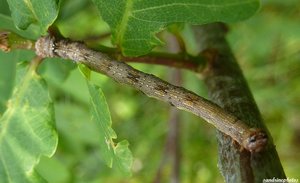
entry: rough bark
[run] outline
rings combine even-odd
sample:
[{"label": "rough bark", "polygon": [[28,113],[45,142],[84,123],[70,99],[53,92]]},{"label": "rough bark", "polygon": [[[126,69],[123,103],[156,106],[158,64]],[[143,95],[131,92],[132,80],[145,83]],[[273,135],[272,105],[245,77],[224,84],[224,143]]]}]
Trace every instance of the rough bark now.
[{"label": "rough bark", "polygon": [[217,130],[217,138],[219,150],[219,159],[218,166],[226,182],[230,183],[237,182],[254,182],[261,183],[264,178],[284,178],[286,177],[279,159],[275,146],[272,141],[271,136],[263,122],[260,113],[241,70],[239,67],[225,38],[226,29],[224,25],[219,23],[215,23],[202,26],[198,26],[194,28],[196,39],[204,56],[208,59],[207,66],[203,74],[205,83],[206,83],[211,100],[223,108],[237,117],[248,126],[263,129],[267,132],[269,140],[268,146],[264,151],[257,153],[250,153],[247,151],[241,150],[240,147],[235,145],[229,136]]}]

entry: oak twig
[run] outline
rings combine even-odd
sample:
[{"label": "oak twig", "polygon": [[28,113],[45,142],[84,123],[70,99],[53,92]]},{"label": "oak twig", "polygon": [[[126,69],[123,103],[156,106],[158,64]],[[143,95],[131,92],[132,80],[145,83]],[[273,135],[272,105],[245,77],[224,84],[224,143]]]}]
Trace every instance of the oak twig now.
[{"label": "oak twig", "polygon": [[[97,47],[90,47],[93,49],[100,52],[105,53],[109,55],[113,58],[120,61],[136,63],[153,64],[160,65],[177,68],[190,70],[196,72],[201,72],[206,64],[205,58],[200,55],[196,56],[193,56],[189,54],[184,54],[178,53],[178,54],[159,52],[150,52],[149,54],[137,57],[131,57],[123,56],[118,49],[102,46],[97,45]],[[21,37],[13,33],[5,31],[0,31],[0,49],[7,52],[13,49],[29,49],[34,50],[34,41],[29,40]],[[52,36],[54,34],[56,38],[62,38],[62,35],[59,34],[55,27],[51,27],[50,31]]]},{"label": "oak twig", "polygon": [[[181,122],[179,110],[173,107],[170,107],[169,116],[168,127],[168,131],[165,144],[163,154],[153,183],[158,183],[163,182],[163,173],[168,164],[171,166],[171,174],[169,175],[170,179],[170,183],[180,183],[180,167],[181,161],[180,163],[181,158],[180,139],[180,122]],[[169,35],[166,38],[168,44],[167,45],[168,50],[173,53],[181,52],[185,49],[180,43],[177,37]],[[182,75],[181,70],[177,69],[170,70],[170,75],[169,79],[172,84],[178,85],[182,85]]]},{"label": "oak twig", "polygon": [[95,50],[104,53],[106,53],[111,57],[119,61],[138,63],[151,64],[161,65],[183,69],[185,69],[197,72],[201,72],[205,66],[206,64],[205,58],[200,55],[196,56],[188,55],[190,54],[176,53],[177,54],[172,53],[154,52],[150,52],[149,54],[140,56],[138,57],[130,57],[124,56],[117,50],[118,49],[101,46],[94,49]]},{"label": "oak twig", "polygon": [[0,49],[6,52],[10,51],[12,49],[34,49],[34,42],[30,40],[26,39],[23,38],[13,33],[8,32],[4,31],[5,32],[0,32]]},{"label": "oak twig", "polygon": [[259,152],[264,149],[267,143],[267,137],[266,133],[259,129],[249,127],[235,116],[227,112],[217,105],[207,100],[184,88],[172,85],[164,81],[153,75],[144,73],[135,69],[123,62],[117,61],[113,59],[105,54],[92,50],[83,44],[78,42],[72,42],[68,40],[55,40],[55,37],[47,36],[39,39],[35,44],[36,54],[41,57],[59,57],[72,60],[78,63],[84,64],[94,71],[105,74],[116,81],[120,83],[126,84],[142,92],[148,96],[167,102],[178,108],[192,113],[204,119],[216,127],[217,129],[230,136],[244,148],[251,152]]}]

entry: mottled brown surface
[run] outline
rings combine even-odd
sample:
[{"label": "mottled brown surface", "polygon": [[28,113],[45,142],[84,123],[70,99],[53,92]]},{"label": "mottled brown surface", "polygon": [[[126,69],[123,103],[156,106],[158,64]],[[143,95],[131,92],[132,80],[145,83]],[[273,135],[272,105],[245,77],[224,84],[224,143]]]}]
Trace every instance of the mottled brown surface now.
[{"label": "mottled brown surface", "polygon": [[110,77],[120,83],[129,85],[134,88],[141,91],[148,96],[164,101],[178,108],[192,113],[204,119],[213,125],[219,130],[226,134],[242,145],[248,150],[248,144],[243,144],[246,140],[244,134],[250,133],[250,129],[245,123],[236,123],[240,120],[217,105],[204,98],[197,95],[196,94],[181,87],[175,86],[168,83],[151,74],[147,74],[137,70],[123,62],[117,61],[112,59],[106,55],[92,50],[88,48],[83,44],[78,42],[73,42],[66,40],[61,40],[57,41],[52,37],[48,36],[39,39],[36,44],[36,53],[41,57],[59,57],[72,60],[78,63],[83,63],[94,71],[102,73]]}]

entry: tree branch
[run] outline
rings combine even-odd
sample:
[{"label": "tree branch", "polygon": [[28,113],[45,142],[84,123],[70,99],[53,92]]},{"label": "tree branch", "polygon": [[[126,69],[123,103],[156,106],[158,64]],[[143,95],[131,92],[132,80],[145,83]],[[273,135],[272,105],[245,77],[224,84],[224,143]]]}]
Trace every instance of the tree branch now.
[{"label": "tree branch", "polygon": [[138,63],[153,64],[161,65],[178,68],[183,69],[185,69],[197,72],[201,72],[205,66],[206,63],[205,58],[200,55],[196,56],[194,56],[184,53],[175,53],[177,54],[172,53],[152,52],[146,55],[141,56],[137,57],[127,57],[122,55],[117,49],[101,46],[93,49],[107,54],[111,57],[119,61]]},{"label": "tree branch", "polygon": [[245,125],[263,129],[269,135],[269,144],[266,149],[266,150],[260,153],[252,154],[242,151],[232,143],[232,139],[227,136],[228,135],[220,130],[217,134],[219,149],[219,168],[226,182],[251,182],[261,183],[266,178],[285,178],[285,175],[275,148],[272,141],[271,136],[263,123],[257,106],[256,105],[246,81],[232,53],[228,44],[225,39],[225,34],[224,25],[217,23],[194,27],[197,42],[200,46],[203,55],[206,55],[207,61],[207,66],[203,73],[204,80],[208,88],[209,94],[212,100],[227,111],[228,111],[234,114],[245,123]]},{"label": "tree branch", "polygon": [[171,54],[165,53],[153,52],[149,54],[144,56],[136,57],[125,57],[121,56],[117,57],[119,61],[120,60],[127,62],[134,62],[139,63],[154,64],[168,66],[183,69],[185,69],[197,72],[201,71],[204,67],[205,63],[204,59],[203,59],[199,57],[194,57],[190,55],[180,54]]},{"label": "tree branch", "polygon": [[8,52],[12,50],[13,49],[29,49],[34,50],[34,42],[30,40],[26,39],[23,38],[13,33],[8,32],[4,31],[6,32],[0,32],[0,49],[6,52]]},{"label": "tree branch", "polygon": [[[201,55],[195,56],[185,53],[177,53],[179,54],[160,52],[150,52],[149,54],[137,57],[127,57],[122,55],[118,49],[102,46],[97,45],[97,47],[90,46],[93,50],[108,54],[108,55],[116,60],[120,61],[136,63],[153,64],[160,65],[177,68],[190,70],[196,72],[201,72],[206,64],[205,58]],[[13,33],[7,32],[0,32],[0,49],[7,52],[13,49],[30,49],[34,50],[34,41],[28,40],[21,37]],[[55,37],[63,38],[58,32],[59,31],[53,30],[56,27],[51,27],[51,31],[51,35],[55,35]]]},{"label": "tree branch", "polygon": [[216,127],[217,129],[230,136],[244,148],[251,152],[260,152],[267,145],[267,135],[261,129],[251,128],[234,116],[215,104],[207,100],[184,88],[172,85],[160,79],[153,75],[144,73],[135,69],[123,62],[117,61],[102,53],[90,49],[83,44],[78,42],[72,42],[68,40],[55,40],[55,37],[47,36],[39,39],[35,44],[36,54],[42,57],[60,57],[66,59],[70,59],[78,63],[84,64],[94,71],[105,74],[120,83],[126,84],[142,92],[148,96],[167,102],[180,109],[188,111],[204,119]]},{"label": "tree branch", "polygon": [[[153,75],[144,73],[135,69],[123,62],[117,61],[113,59],[105,54],[92,50],[83,44],[78,42],[74,42],[67,40],[55,40],[55,37],[47,36],[39,39],[35,44],[35,50],[37,55],[43,58],[48,57],[59,57],[72,60],[78,63],[84,64],[94,71],[105,74],[120,83],[126,84],[142,92],[148,96],[167,102],[179,109],[185,110],[194,114],[204,119],[216,127],[217,129],[230,136],[244,148],[251,152],[259,152],[264,149],[267,143],[267,135],[263,130],[255,128],[250,128],[253,126],[248,126],[238,118],[222,109],[217,105],[207,100],[184,88],[172,85],[160,79]],[[17,36],[11,39],[15,41],[10,41],[11,36],[7,33],[0,33],[0,49],[8,51],[12,48],[33,49],[32,42],[21,38]]]}]

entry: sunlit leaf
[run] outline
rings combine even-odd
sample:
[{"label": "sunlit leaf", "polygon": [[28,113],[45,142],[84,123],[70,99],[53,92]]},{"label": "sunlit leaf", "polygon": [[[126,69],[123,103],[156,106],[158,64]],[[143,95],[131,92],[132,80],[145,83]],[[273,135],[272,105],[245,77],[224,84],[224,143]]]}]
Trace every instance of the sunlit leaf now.
[{"label": "sunlit leaf", "polygon": [[56,0],[8,0],[8,2],[10,9],[12,13],[12,17],[16,26],[21,29],[27,29],[28,26],[33,23],[37,23],[40,26],[41,34],[44,34],[49,26],[53,23],[56,18],[58,14],[58,1]]},{"label": "sunlit leaf", "polygon": [[100,145],[102,156],[106,162],[109,167],[114,166],[126,175],[130,175],[130,171],[132,162],[132,156],[130,151],[128,147],[128,142],[124,140],[115,145],[113,139],[118,138],[111,126],[112,123],[109,110],[103,93],[100,88],[88,82],[88,85],[91,97],[91,107],[93,120],[95,120],[98,126],[100,135]]},{"label": "sunlit leaf", "polygon": [[208,0],[144,0],[92,0],[97,6],[102,18],[108,23],[112,30],[113,36],[113,42],[120,47],[124,55],[135,56],[146,54],[156,45],[160,44],[160,42],[155,36],[155,34],[171,23],[185,22],[195,24],[203,24],[217,21],[228,22],[233,22],[243,20],[253,15],[257,10],[259,6],[259,0],[214,0],[216,1]]},{"label": "sunlit leaf", "polygon": [[54,129],[53,107],[49,97],[47,89],[42,79],[35,73],[34,69],[29,69],[23,65],[18,65],[16,84],[11,100],[6,111],[0,119],[0,182],[6,183],[33,182],[44,182],[42,178],[35,172],[34,168],[42,155],[50,157],[54,154],[57,144],[57,135]]}]

